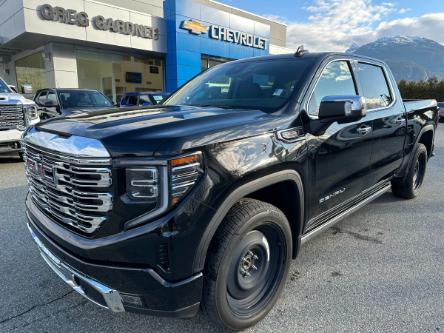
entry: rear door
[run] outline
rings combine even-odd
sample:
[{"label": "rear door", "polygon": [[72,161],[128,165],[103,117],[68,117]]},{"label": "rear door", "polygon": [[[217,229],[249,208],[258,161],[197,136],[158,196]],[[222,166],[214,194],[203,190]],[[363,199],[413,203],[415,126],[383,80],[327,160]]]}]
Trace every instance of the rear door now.
[{"label": "rear door", "polygon": [[370,186],[391,177],[401,165],[403,157],[403,152],[407,126],[405,109],[400,97],[396,95],[396,92],[391,83],[392,79],[389,74],[381,64],[360,61],[354,64],[354,69],[357,80],[360,95],[366,98],[368,111],[367,117],[373,120],[373,140],[374,142],[371,161],[372,171]]},{"label": "rear door", "polygon": [[[312,155],[311,167],[312,185],[309,189],[311,196],[311,205],[310,220],[306,228],[311,229],[326,221],[322,216],[328,211],[332,211],[345,202],[359,194],[366,188],[370,171],[370,166],[372,146],[372,137],[373,121],[365,117],[361,120],[345,124],[332,123],[326,130],[324,134],[309,138],[309,144]],[[335,60],[325,66],[311,94],[307,109],[312,122],[317,122],[317,116],[321,100],[327,96],[358,95],[357,85],[352,71],[350,62],[345,60]]]}]

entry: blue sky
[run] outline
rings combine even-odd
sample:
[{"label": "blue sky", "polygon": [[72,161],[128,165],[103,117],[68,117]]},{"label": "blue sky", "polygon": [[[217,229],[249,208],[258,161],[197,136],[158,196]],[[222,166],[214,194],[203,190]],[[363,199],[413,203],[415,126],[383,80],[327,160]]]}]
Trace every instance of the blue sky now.
[{"label": "blue sky", "polygon": [[275,17],[288,25],[288,46],[292,48],[300,44],[308,45],[315,50],[344,50],[353,43],[364,44],[381,37],[400,35],[418,36],[430,38],[444,44],[444,0],[291,0],[219,0],[220,2],[261,15]]}]

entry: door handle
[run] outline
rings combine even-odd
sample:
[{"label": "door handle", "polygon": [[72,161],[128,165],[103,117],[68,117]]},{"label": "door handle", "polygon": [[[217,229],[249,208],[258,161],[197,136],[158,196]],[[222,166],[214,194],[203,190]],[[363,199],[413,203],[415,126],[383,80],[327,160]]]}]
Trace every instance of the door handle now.
[{"label": "door handle", "polygon": [[372,127],[364,125],[363,125],[357,129],[357,131],[360,135],[364,136],[369,134],[372,130]]}]

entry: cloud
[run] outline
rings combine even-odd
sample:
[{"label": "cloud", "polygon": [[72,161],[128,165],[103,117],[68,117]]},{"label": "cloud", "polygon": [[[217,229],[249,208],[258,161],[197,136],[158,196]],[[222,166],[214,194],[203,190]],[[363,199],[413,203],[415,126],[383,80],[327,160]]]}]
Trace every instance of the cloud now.
[{"label": "cloud", "polygon": [[408,8],[398,8],[391,2],[373,4],[371,0],[315,0],[311,5],[305,8],[309,14],[308,23],[290,22],[283,20],[287,25],[287,46],[294,49],[299,45],[303,44],[308,49],[312,51],[344,51],[353,44],[363,45],[382,37],[401,35],[426,37],[444,44],[444,34],[440,33],[444,30],[444,13],[427,14],[419,17],[412,17],[388,21],[387,19],[390,14],[408,13]]},{"label": "cloud", "polygon": [[404,14],[411,11],[411,8],[402,8],[398,10],[398,14]]},{"label": "cloud", "polygon": [[441,33],[444,31],[444,13],[433,13],[431,14],[427,14],[417,17],[406,18],[380,23],[376,30],[377,37],[382,37],[400,35],[425,37],[436,41],[444,45],[444,34]]}]

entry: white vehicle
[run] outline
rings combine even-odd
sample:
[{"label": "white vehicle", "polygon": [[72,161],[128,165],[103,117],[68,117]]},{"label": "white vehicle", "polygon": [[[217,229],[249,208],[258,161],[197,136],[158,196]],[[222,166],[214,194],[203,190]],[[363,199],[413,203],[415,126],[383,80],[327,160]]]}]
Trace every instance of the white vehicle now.
[{"label": "white vehicle", "polygon": [[36,104],[32,101],[15,92],[0,78],[0,154],[6,153],[17,152],[21,155],[21,146],[20,144],[21,136],[26,127],[35,124],[40,121]]}]

